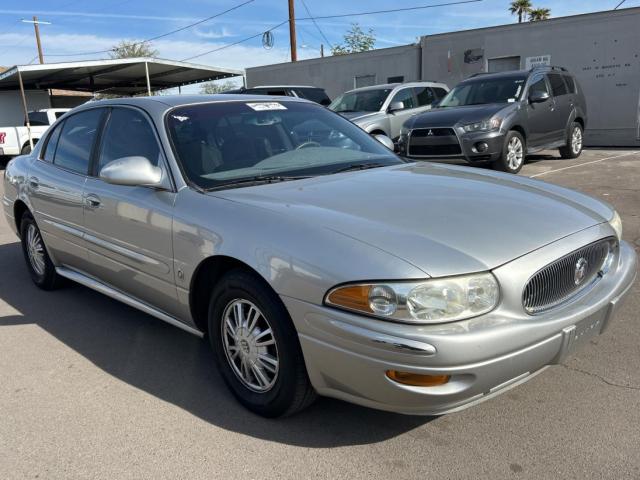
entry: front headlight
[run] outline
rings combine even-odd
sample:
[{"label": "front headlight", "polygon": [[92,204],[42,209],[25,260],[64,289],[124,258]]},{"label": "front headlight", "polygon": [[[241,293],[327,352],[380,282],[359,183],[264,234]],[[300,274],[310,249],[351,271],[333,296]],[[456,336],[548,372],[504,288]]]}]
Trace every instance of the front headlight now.
[{"label": "front headlight", "polygon": [[614,230],[619,241],[620,240],[622,239],[622,221],[620,216],[617,211],[614,211],[614,215],[610,221],[609,222],[609,223]]},{"label": "front headlight", "polygon": [[386,319],[409,323],[425,324],[455,321],[469,318],[486,313],[494,309],[499,300],[499,284],[491,272],[461,276],[429,279],[424,281],[404,282],[375,282],[344,285],[331,289],[325,297],[325,304],[335,307]]},{"label": "front headlight", "polygon": [[479,122],[477,122],[465,125],[462,127],[465,132],[469,133],[483,131],[489,131],[498,130],[501,125],[501,119],[497,117],[490,118],[492,119]]}]

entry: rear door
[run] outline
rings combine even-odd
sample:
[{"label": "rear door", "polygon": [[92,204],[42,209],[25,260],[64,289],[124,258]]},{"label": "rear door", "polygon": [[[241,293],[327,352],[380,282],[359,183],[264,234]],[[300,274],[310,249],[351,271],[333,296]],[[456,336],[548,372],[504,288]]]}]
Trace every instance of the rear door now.
[{"label": "rear door", "polygon": [[33,163],[28,176],[28,188],[34,215],[50,253],[59,264],[83,271],[88,268],[88,256],[84,236],[84,209],[82,192],[87,178],[90,162],[95,150],[96,139],[105,112],[104,108],[95,108],[74,114],[56,126],[49,136],[45,139],[46,143],[40,154],[40,158]]},{"label": "rear door", "polygon": [[85,183],[84,194],[85,203],[84,210],[86,236],[91,274],[115,288],[156,307],[172,315],[176,315],[176,292],[173,273],[172,217],[175,192],[140,186],[109,185],[98,177],[100,170],[111,161],[128,156],[143,156],[153,164],[162,168],[165,175],[169,175],[164,156],[155,128],[145,112],[135,107],[112,107],[106,121],[92,173]]}]

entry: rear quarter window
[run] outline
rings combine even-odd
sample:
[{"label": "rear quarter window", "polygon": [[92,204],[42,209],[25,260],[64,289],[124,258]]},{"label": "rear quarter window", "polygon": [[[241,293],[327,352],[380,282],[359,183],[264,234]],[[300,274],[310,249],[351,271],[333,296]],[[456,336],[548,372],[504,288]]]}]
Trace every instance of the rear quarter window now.
[{"label": "rear quarter window", "polygon": [[432,89],[438,100],[439,100],[445,96],[446,96],[447,92],[446,90],[440,87],[433,87]]}]

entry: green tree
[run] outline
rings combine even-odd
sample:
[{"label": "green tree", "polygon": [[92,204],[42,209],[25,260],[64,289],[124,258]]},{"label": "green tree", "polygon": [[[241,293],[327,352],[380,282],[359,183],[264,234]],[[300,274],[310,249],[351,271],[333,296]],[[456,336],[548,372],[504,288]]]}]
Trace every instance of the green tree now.
[{"label": "green tree", "polygon": [[366,32],[361,29],[358,23],[352,23],[350,30],[345,34],[343,43],[335,45],[331,50],[333,55],[341,55],[372,50],[374,48],[376,40],[373,30],[370,29]]},{"label": "green tree", "polygon": [[123,58],[155,57],[158,55],[158,51],[148,42],[133,42],[122,40],[115,46],[111,48],[110,57],[114,59]]},{"label": "green tree", "polygon": [[530,11],[532,7],[530,0],[513,0],[510,5],[509,10],[512,15],[518,15],[518,22],[522,23],[523,19],[526,19],[526,16]]},{"label": "green tree", "polygon": [[200,94],[216,94],[228,91],[234,89],[239,88],[238,85],[231,81],[226,81],[222,83],[209,82],[201,85],[200,90]]},{"label": "green tree", "polygon": [[531,9],[529,12],[529,20],[531,21],[535,21],[546,20],[550,18],[551,14],[551,12],[549,8],[534,8],[536,9]]}]

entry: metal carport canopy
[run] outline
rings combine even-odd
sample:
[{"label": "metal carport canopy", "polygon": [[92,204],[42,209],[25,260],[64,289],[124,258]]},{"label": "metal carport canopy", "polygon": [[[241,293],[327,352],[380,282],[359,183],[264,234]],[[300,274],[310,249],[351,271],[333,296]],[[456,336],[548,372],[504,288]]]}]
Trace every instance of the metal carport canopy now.
[{"label": "metal carport canopy", "polygon": [[202,82],[243,75],[244,71],[152,58],[127,58],[119,59],[99,60],[14,66],[0,74],[0,90],[21,90],[21,80],[24,89],[57,89],[127,95],[145,94],[151,91],[177,87]]}]

